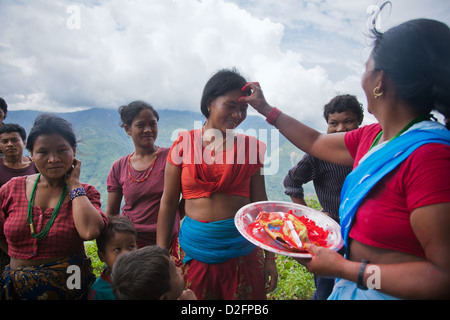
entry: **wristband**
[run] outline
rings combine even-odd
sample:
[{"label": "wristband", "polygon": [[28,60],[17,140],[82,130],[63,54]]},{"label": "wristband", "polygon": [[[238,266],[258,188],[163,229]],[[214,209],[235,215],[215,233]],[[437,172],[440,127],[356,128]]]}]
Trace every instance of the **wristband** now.
[{"label": "wristband", "polygon": [[369,261],[363,259],[361,263],[361,265],[359,269],[358,274],[357,287],[362,290],[367,290],[368,288],[363,284],[364,272],[366,267],[369,262]]},{"label": "wristband", "polygon": [[70,199],[73,200],[78,197],[81,196],[87,196],[85,188],[77,188],[72,190],[69,193]]},{"label": "wristband", "polygon": [[276,120],[281,113],[282,112],[278,109],[274,107],[269,114],[266,119],[266,120],[269,124],[274,126]]}]

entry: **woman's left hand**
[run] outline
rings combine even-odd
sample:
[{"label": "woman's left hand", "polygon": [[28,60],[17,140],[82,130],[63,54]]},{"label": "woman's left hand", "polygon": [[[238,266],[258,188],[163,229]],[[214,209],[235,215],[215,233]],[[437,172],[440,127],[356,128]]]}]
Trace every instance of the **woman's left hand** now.
[{"label": "woman's left hand", "polygon": [[275,261],[274,259],[269,259],[271,260],[265,260],[264,265],[264,275],[266,287],[266,293],[272,292],[276,288],[278,279],[278,273]]},{"label": "woman's left hand", "polygon": [[70,190],[79,187],[80,183],[79,179],[81,170],[81,161],[74,159],[72,168],[66,175],[66,183],[68,186]]},{"label": "woman's left hand", "polygon": [[347,261],[344,257],[332,249],[320,247],[313,244],[307,244],[306,247],[307,251],[312,254],[312,258],[293,258],[308,269],[308,271],[313,273],[319,276],[324,276],[337,277],[342,268],[342,264]]}]

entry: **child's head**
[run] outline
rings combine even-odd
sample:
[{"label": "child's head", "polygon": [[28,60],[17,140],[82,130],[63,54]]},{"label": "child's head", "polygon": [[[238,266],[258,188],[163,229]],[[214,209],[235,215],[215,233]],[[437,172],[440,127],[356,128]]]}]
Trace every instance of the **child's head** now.
[{"label": "child's head", "polygon": [[181,269],[176,267],[174,262],[167,249],[154,245],[143,247],[134,251],[129,252],[119,257],[114,265],[111,276],[111,287],[115,296],[119,300],[177,300],[183,292],[185,283]]},{"label": "child's head", "polygon": [[348,94],[339,95],[330,100],[324,107],[324,117],[327,122],[328,126],[327,133],[344,132],[350,131],[358,128],[361,124],[363,120],[364,115],[364,111],[362,105],[358,101],[356,97]]},{"label": "child's head", "polygon": [[120,255],[129,251],[136,250],[136,231],[133,222],[129,220],[126,216],[117,216],[109,219],[107,228],[97,240],[98,253],[100,260],[104,262],[110,269],[113,266],[116,260]]}]

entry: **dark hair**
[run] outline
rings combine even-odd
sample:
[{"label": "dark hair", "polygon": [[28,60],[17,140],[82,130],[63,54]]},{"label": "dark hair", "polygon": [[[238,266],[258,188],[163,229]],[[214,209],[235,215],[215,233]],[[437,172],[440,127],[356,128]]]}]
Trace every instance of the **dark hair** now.
[{"label": "dark hair", "polygon": [[26,147],[31,153],[33,150],[34,144],[37,138],[42,135],[60,134],[64,139],[66,139],[74,149],[77,145],[77,140],[71,124],[70,122],[58,116],[51,114],[44,113],[40,115],[36,118],[33,126],[30,131],[26,146]]},{"label": "dark hair", "polygon": [[339,95],[330,100],[324,107],[324,112],[323,114],[326,121],[328,122],[328,118],[329,114],[336,113],[341,113],[347,111],[353,112],[357,117],[360,124],[362,123],[364,116],[364,110],[361,103],[360,104],[355,95],[344,94],[343,95]]},{"label": "dark hair", "polygon": [[416,19],[408,21],[390,29],[383,34],[374,29],[371,31],[375,39],[372,54],[375,65],[375,70],[383,70],[393,82],[399,97],[409,103],[423,115],[429,114],[434,108],[446,117],[450,117],[450,30],[446,24],[435,20],[425,19]]},{"label": "dark hair", "polygon": [[238,89],[242,89],[247,82],[245,78],[239,74],[239,72],[235,69],[222,69],[216,73],[209,79],[204,88],[201,100],[201,111],[203,115],[207,118],[209,117],[208,107],[211,102],[217,98],[231,91]]},{"label": "dark hair", "polygon": [[1,126],[0,127],[0,135],[4,133],[10,133],[15,132],[19,133],[19,134],[24,142],[26,141],[26,133],[25,129],[21,126],[17,124],[12,124],[12,123],[10,124],[5,124]]},{"label": "dark hair", "polygon": [[139,249],[125,253],[119,256],[112,269],[111,276],[111,288],[117,300],[158,300],[166,293],[171,290],[170,283],[169,261],[170,257],[168,250],[155,245],[143,247]]},{"label": "dark hair", "polygon": [[104,231],[96,240],[98,251],[103,252],[105,251],[105,247],[108,241],[113,238],[116,233],[120,233],[125,232],[133,234],[136,237],[137,234],[133,223],[128,217],[124,216],[114,216],[116,217],[109,218],[108,221],[107,227]]},{"label": "dark hair", "polygon": [[1,111],[2,109],[5,115],[5,119],[6,117],[6,115],[8,110],[8,106],[6,102],[3,98],[0,98],[0,105]]},{"label": "dark hair", "polygon": [[125,125],[130,126],[136,117],[142,110],[147,109],[151,110],[155,117],[156,117],[157,121],[159,121],[159,115],[157,111],[153,108],[153,106],[143,101],[134,101],[127,105],[126,105],[119,107],[118,111],[121,117],[121,127],[124,127]]}]

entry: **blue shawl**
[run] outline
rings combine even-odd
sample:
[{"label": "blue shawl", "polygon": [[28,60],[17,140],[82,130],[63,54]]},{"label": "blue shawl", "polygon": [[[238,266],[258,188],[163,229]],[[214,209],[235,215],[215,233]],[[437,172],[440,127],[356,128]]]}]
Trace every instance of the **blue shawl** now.
[{"label": "blue shawl", "polygon": [[193,259],[204,263],[211,264],[221,263],[229,259],[250,254],[256,247],[252,244],[241,235],[235,226],[234,219],[205,223],[194,220],[186,216],[183,220],[179,235],[180,246],[186,255],[183,261],[186,263]]},{"label": "blue shawl", "polygon": [[383,177],[394,169],[408,157],[414,150],[423,145],[429,143],[440,143],[450,145],[450,131],[440,124],[432,121],[423,121],[413,126],[399,137],[383,145],[373,149],[361,160],[359,164],[347,177],[344,183],[341,194],[340,217],[341,231],[345,246],[348,251],[348,236],[354,220],[358,207],[369,192]]}]

